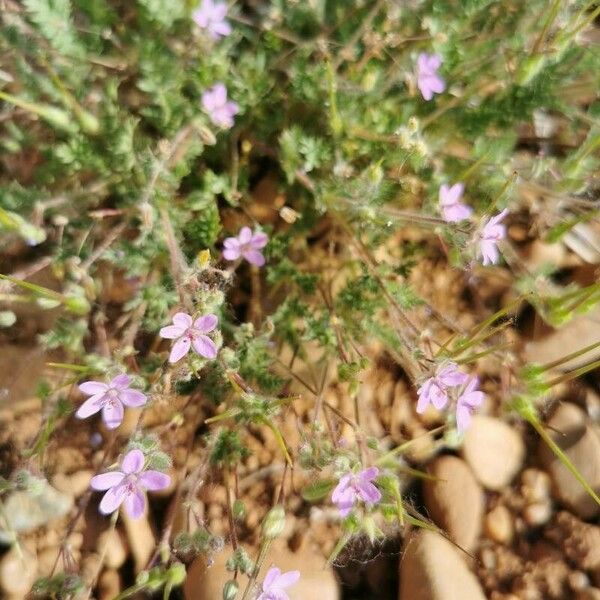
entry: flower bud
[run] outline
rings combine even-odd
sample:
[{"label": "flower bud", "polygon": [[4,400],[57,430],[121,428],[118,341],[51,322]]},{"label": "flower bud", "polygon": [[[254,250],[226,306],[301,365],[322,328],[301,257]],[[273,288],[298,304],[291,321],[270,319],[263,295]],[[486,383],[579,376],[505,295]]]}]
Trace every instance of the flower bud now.
[{"label": "flower bud", "polygon": [[186,571],[185,567],[182,563],[176,562],[169,568],[167,574],[169,580],[173,586],[178,586],[182,584],[185,580],[186,576]]},{"label": "flower bud", "polygon": [[223,590],[223,600],[235,600],[239,588],[239,584],[234,580],[230,580],[225,583]]},{"label": "flower bud", "polygon": [[285,525],[285,511],[281,505],[277,505],[268,512],[263,522],[262,528],[263,534],[267,539],[274,539],[280,536],[284,529]]}]

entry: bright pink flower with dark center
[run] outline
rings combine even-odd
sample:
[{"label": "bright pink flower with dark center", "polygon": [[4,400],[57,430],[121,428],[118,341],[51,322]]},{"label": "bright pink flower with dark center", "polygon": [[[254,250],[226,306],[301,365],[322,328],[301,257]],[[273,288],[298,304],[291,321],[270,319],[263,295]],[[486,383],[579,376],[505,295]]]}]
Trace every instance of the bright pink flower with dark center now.
[{"label": "bright pink flower with dark center", "polygon": [[480,249],[483,260],[483,265],[496,264],[500,256],[498,249],[498,242],[506,237],[506,226],[500,223],[508,213],[508,209],[505,209],[497,215],[490,218],[488,222],[484,225],[480,235]]},{"label": "bright pink flower with dark center", "polygon": [[141,407],[147,402],[147,396],[140,391],[130,388],[130,377],[125,374],[120,374],[111,380],[108,384],[96,381],[87,381],[78,386],[81,392],[90,396],[79,408],[75,414],[76,418],[83,419],[93,415],[102,410],[102,417],[108,429],[115,429],[121,424],[124,414],[124,407]]},{"label": "bright pink flower with dark center", "polygon": [[459,222],[468,218],[472,213],[472,208],[464,204],[460,200],[464,190],[464,185],[461,183],[456,183],[450,187],[445,184],[441,185],[439,192],[439,200],[442,213],[444,220],[448,222]]},{"label": "bright pink flower with dark center", "polygon": [[262,232],[253,233],[249,227],[245,226],[240,231],[237,237],[229,237],[224,240],[223,258],[230,261],[236,260],[242,257],[255,266],[262,267],[265,263],[265,258],[260,249],[265,247],[268,242],[268,236]]},{"label": "bright pink flower with dark center", "polygon": [[300,579],[300,571],[296,570],[282,573],[280,569],[276,567],[271,567],[267,573],[262,585],[262,593],[258,596],[257,600],[289,600],[289,597],[284,590],[293,585]]},{"label": "bright pink flower with dark center", "polygon": [[417,64],[417,85],[424,99],[428,101],[432,99],[435,93],[442,93],[445,89],[445,81],[437,72],[442,63],[442,57],[436,54],[430,55],[426,53],[422,53],[418,55]]},{"label": "bright pink flower with dark center", "polygon": [[126,454],[121,464],[121,471],[112,471],[97,475],[91,479],[90,485],[94,490],[101,491],[107,490],[102,499],[99,506],[100,513],[107,515],[113,513],[124,503],[126,511],[131,518],[136,519],[143,515],[146,505],[145,490],[154,491],[167,488],[170,484],[170,478],[167,474],[153,470],[144,470],[144,455],[140,450],[134,449]]},{"label": "bright pink flower with dark center", "polygon": [[239,112],[239,108],[238,104],[227,99],[227,89],[223,83],[217,83],[211,88],[205,91],[202,95],[202,104],[203,108],[208,114],[212,122],[219,127],[226,129],[233,127],[234,121],[234,116]]},{"label": "bright pink flower with dark center", "polygon": [[185,313],[175,313],[172,319],[172,325],[161,328],[159,335],[165,339],[172,339],[176,340],[173,344],[169,358],[169,362],[175,363],[188,354],[191,347],[196,353],[204,358],[213,359],[217,356],[217,347],[213,341],[207,334],[216,328],[218,321],[218,317],[213,314],[208,314],[200,317],[193,321],[191,316]]},{"label": "bright pink flower with dark center", "polygon": [[477,389],[479,385],[479,377],[472,377],[467,384],[457,400],[456,415],[457,427],[458,431],[462,433],[469,427],[474,409],[482,405],[485,398],[485,394]]},{"label": "bright pink flower with dark center", "polygon": [[370,467],[358,473],[350,473],[341,477],[339,482],[332,494],[332,502],[337,505],[342,517],[346,517],[351,511],[357,500],[361,500],[370,505],[377,504],[381,499],[381,494],[378,488],[371,482],[379,475],[379,469],[376,467]]},{"label": "bright pink flower with dark center", "polygon": [[468,375],[459,371],[457,365],[451,362],[443,366],[434,377],[429,377],[417,391],[418,394],[417,413],[423,414],[430,403],[438,410],[443,409],[447,404],[449,400],[448,393],[448,389],[452,387],[463,385],[468,381]]},{"label": "bright pink flower with dark center", "polygon": [[214,0],[203,0],[201,4],[192,14],[192,18],[199,27],[207,30],[210,35],[213,39],[218,39],[229,35],[232,30],[230,25],[225,19],[227,12],[227,4],[224,2],[214,2]]}]

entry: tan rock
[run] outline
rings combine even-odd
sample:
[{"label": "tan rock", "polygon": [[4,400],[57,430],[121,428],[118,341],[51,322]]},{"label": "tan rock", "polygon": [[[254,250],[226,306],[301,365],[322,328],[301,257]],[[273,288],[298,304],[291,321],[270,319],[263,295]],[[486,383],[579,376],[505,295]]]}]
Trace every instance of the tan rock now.
[{"label": "tan rock", "polygon": [[112,600],[121,592],[121,581],[119,573],[115,570],[109,569],[103,572],[100,577],[98,583],[98,596],[99,600]]},{"label": "tan rock", "polygon": [[514,533],[514,521],[511,512],[504,505],[498,505],[486,515],[485,522],[485,530],[488,537],[494,541],[503,544],[509,544],[512,540]]},{"label": "tan rock", "polygon": [[37,561],[36,556],[23,548],[19,550],[14,546],[4,555],[0,561],[0,589],[8,596],[12,595],[24,597],[30,589],[36,578],[37,570]]},{"label": "tan rock", "polygon": [[525,448],[522,438],[516,430],[500,420],[492,417],[484,416],[475,416],[465,435],[462,451],[463,458],[467,461],[478,481],[486,488],[492,490],[498,490],[510,483],[522,466],[525,454]]},{"label": "tan rock", "polygon": [[[325,566],[326,560],[320,553],[306,543],[296,552],[292,553],[285,542],[278,540],[273,543],[257,581],[260,583],[266,572],[271,566],[278,566],[282,571],[299,570],[301,574],[300,582],[286,590],[290,600],[338,600],[340,596],[337,582],[332,569]],[[208,568],[204,557],[198,557],[189,568],[184,587],[185,600],[219,600],[222,596],[222,590],[225,583],[232,577],[232,573],[225,569],[225,563],[231,555],[231,548],[227,547],[214,557],[214,563]],[[246,576],[238,576],[241,591],[238,595],[240,599],[248,580]],[[251,556],[255,557],[256,553],[252,551]]]},{"label": "tan rock", "polygon": [[474,548],[481,530],[484,504],[484,497],[483,492],[468,466],[462,459],[448,455],[437,458],[430,467],[429,472],[436,480],[425,480],[424,485],[424,494],[426,507],[436,524],[443,528],[458,545],[468,551]]},{"label": "tan rock", "polygon": [[52,481],[53,486],[59,491],[63,493],[77,498],[84,494],[89,488],[90,479],[96,474],[90,470],[84,470],[68,475],[61,473],[56,474],[53,478]]},{"label": "tan rock", "polygon": [[459,551],[448,541],[442,536],[434,532],[422,530],[407,540],[400,564],[400,589],[399,600],[485,600],[485,596],[477,579],[469,569]]},{"label": "tan rock", "polygon": [[[595,492],[600,495],[600,437],[589,422],[584,412],[577,406],[571,403],[565,403],[560,405],[551,418],[548,423],[550,434]],[[580,517],[586,519],[592,518],[600,513],[600,507],[589,495],[564,464],[560,461],[546,444],[541,439],[539,447],[541,460],[552,479],[554,496],[570,508]]]},{"label": "tan rock", "polygon": [[96,550],[100,555],[104,557],[104,565],[110,569],[118,569],[123,565],[127,558],[127,547],[119,531],[113,528],[111,528],[101,533],[97,540]]},{"label": "tan rock", "polygon": [[128,545],[134,558],[135,568],[135,572],[137,573],[144,569],[152,555],[156,545],[155,537],[146,513],[140,519],[131,519],[124,510],[121,510],[121,517],[124,524]]}]

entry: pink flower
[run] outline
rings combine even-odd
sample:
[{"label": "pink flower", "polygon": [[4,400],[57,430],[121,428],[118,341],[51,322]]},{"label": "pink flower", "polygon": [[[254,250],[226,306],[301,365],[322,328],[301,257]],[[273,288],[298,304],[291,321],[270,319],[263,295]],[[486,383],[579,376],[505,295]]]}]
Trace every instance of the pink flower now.
[{"label": "pink flower", "polygon": [[102,417],[108,429],[115,429],[121,424],[124,414],[124,406],[133,407],[143,406],[147,401],[147,397],[140,390],[130,389],[130,377],[125,374],[120,374],[111,380],[108,384],[96,381],[87,381],[78,386],[81,392],[90,396],[79,408],[75,414],[77,418],[84,419],[102,410]]},{"label": "pink flower", "polygon": [[461,183],[456,183],[450,187],[445,184],[441,185],[439,192],[439,200],[442,213],[444,220],[448,222],[459,222],[468,218],[472,213],[472,208],[464,204],[460,200],[464,190],[464,185]]},{"label": "pink flower", "polygon": [[259,232],[253,234],[250,228],[246,226],[240,230],[237,237],[229,237],[224,240],[224,244],[223,257],[227,260],[232,261],[242,257],[252,264],[260,267],[265,264],[265,258],[260,250],[268,244],[268,237],[265,233]]},{"label": "pink flower", "polygon": [[167,474],[153,470],[144,470],[144,455],[140,450],[134,449],[126,454],[121,464],[121,471],[112,471],[94,476],[91,480],[90,485],[94,490],[101,491],[108,490],[100,502],[99,509],[102,514],[110,514],[119,508],[121,504],[125,502],[125,508],[129,516],[134,519],[141,517],[144,512],[146,503],[145,494],[146,490],[154,491],[164,489],[170,485],[170,478]]},{"label": "pink flower", "polygon": [[358,498],[368,504],[377,504],[381,498],[381,494],[378,488],[371,482],[379,475],[379,469],[376,467],[371,467],[358,473],[350,473],[341,477],[339,482],[332,494],[332,502],[337,505],[342,517],[346,517],[351,511]]},{"label": "pink flower", "polygon": [[268,570],[262,585],[262,593],[258,596],[257,600],[290,600],[284,589],[292,586],[300,579],[300,572],[297,570],[282,573],[278,567],[273,567]]},{"label": "pink flower", "polygon": [[450,362],[441,368],[435,376],[427,379],[417,391],[418,394],[417,413],[423,414],[430,403],[437,409],[440,410],[444,408],[449,401],[448,394],[448,388],[463,385],[468,381],[468,375],[459,371],[455,363]]},{"label": "pink flower", "polygon": [[205,91],[202,95],[202,104],[203,108],[208,114],[212,122],[216,125],[225,129],[231,128],[235,122],[233,118],[239,111],[239,107],[237,103],[227,100],[227,91],[225,85],[221,83],[217,83],[211,88]]},{"label": "pink flower", "polygon": [[191,346],[197,354],[208,359],[214,359],[217,354],[217,349],[215,344],[206,334],[212,331],[216,328],[218,321],[218,317],[213,314],[208,314],[200,317],[193,321],[191,316],[185,313],[175,313],[172,319],[172,325],[161,328],[159,336],[165,339],[175,339],[169,358],[169,363],[175,363],[188,354]]},{"label": "pink flower", "polygon": [[424,53],[418,55],[417,64],[417,84],[424,99],[428,101],[433,98],[434,93],[442,93],[445,89],[445,80],[438,75],[437,70],[442,65],[442,58],[436,54],[431,55]]},{"label": "pink flower", "polygon": [[469,381],[459,397],[457,401],[456,414],[457,427],[459,432],[464,432],[469,426],[474,409],[482,404],[485,397],[484,393],[476,389],[479,384],[479,377],[472,377]]},{"label": "pink flower", "polygon": [[506,226],[500,223],[508,213],[508,209],[504,209],[502,212],[495,216],[490,218],[488,222],[484,225],[480,235],[480,250],[483,260],[483,265],[496,264],[499,259],[498,242],[506,237]]},{"label": "pink flower", "polygon": [[213,39],[218,39],[226,36],[231,33],[231,26],[225,19],[227,12],[227,5],[224,1],[215,3],[214,0],[203,0],[201,4],[192,14],[192,18],[199,27],[207,30]]}]

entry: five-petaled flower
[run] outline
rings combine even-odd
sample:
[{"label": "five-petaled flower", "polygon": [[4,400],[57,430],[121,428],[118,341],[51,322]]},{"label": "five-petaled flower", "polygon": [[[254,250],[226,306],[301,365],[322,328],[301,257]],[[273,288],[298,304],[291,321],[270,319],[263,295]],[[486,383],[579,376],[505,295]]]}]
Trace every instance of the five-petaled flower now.
[{"label": "five-petaled flower", "polygon": [[130,388],[131,378],[125,374],[120,374],[112,379],[108,384],[96,381],[88,381],[79,385],[79,390],[90,397],[80,406],[75,415],[80,419],[86,418],[102,410],[102,417],[108,429],[115,429],[121,424],[124,414],[124,406],[131,407],[141,407],[147,402],[147,396],[140,391]]},{"label": "five-petaled flower", "polygon": [[505,209],[498,214],[492,217],[486,222],[481,231],[479,240],[480,250],[483,260],[483,265],[496,264],[500,256],[497,245],[499,241],[506,237],[506,227],[501,222],[508,213],[508,209]]},{"label": "five-petaled flower", "polygon": [[459,222],[468,218],[472,213],[472,208],[462,203],[460,200],[464,191],[464,185],[461,183],[457,183],[449,187],[447,184],[441,185],[439,191],[439,201],[443,217],[446,222]]},{"label": "five-petaled flower", "polygon": [[289,597],[284,590],[293,585],[300,579],[300,571],[296,570],[282,573],[280,569],[276,567],[271,567],[268,571],[262,585],[262,593],[258,596],[257,600],[289,600]]},{"label": "five-petaled flower", "polygon": [[166,488],[170,485],[170,478],[167,474],[154,470],[144,470],[145,459],[143,454],[138,448],[128,452],[123,459],[120,471],[112,471],[97,475],[91,479],[90,485],[92,489],[99,491],[106,491],[99,505],[99,509],[102,514],[112,514],[123,502],[128,515],[135,520],[143,515],[146,503],[145,494],[146,490],[154,491]]},{"label": "five-petaled flower", "polygon": [[221,128],[228,129],[232,127],[234,123],[234,116],[239,112],[239,108],[238,104],[227,99],[227,89],[223,83],[218,83],[202,93],[202,104],[203,108],[209,116],[212,122]]},{"label": "five-petaled flower", "polygon": [[464,432],[469,426],[474,409],[482,405],[485,397],[485,394],[477,389],[479,384],[479,379],[475,376],[470,379],[464,389],[461,393],[457,400],[456,413],[457,428],[459,432]]},{"label": "five-petaled flower", "polygon": [[446,406],[449,400],[448,393],[448,389],[452,387],[463,385],[468,381],[468,375],[459,371],[455,363],[450,362],[446,364],[438,371],[436,375],[427,379],[417,391],[418,394],[417,413],[423,414],[430,403],[437,409],[440,410]]},{"label": "five-petaled flower", "polygon": [[215,39],[229,35],[232,30],[230,25],[225,19],[227,12],[227,4],[224,2],[214,2],[214,0],[203,0],[201,4],[192,14],[192,18],[199,27],[207,30],[211,37]]},{"label": "five-petaled flower", "polygon": [[260,267],[265,264],[265,259],[261,251],[266,245],[268,241],[268,236],[262,232],[253,233],[249,227],[245,226],[240,231],[236,237],[229,237],[224,240],[223,258],[230,261],[236,260],[242,257],[252,264]]},{"label": "five-petaled flower", "polygon": [[422,53],[418,55],[417,64],[417,85],[424,99],[428,101],[433,98],[434,93],[442,93],[445,89],[445,80],[436,72],[442,63],[442,57],[436,54],[430,55],[426,53]]},{"label": "five-petaled flower", "polygon": [[208,359],[214,359],[217,354],[217,348],[214,342],[206,335],[216,328],[218,321],[218,317],[213,314],[209,314],[199,317],[194,321],[190,315],[181,312],[175,314],[172,319],[172,325],[161,328],[159,334],[163,339],[172,339],[176,340],[172,347],[169,358],[169,362],[174,363],[186,356],[190,349],[192,347],[197,354]]},{"label": "five-petaled flower", "polygon": [[351,511],[355,503],[359,499],[370,505],[377,504],[381,498],[381,494],[378,488],[371,482],[379,475],[379,469],[376,467],[370,467],[358,473],[349,473],[341,477],[338,484],[332,494],[332,502],[337,505],[342,517],[346,517]]}]

